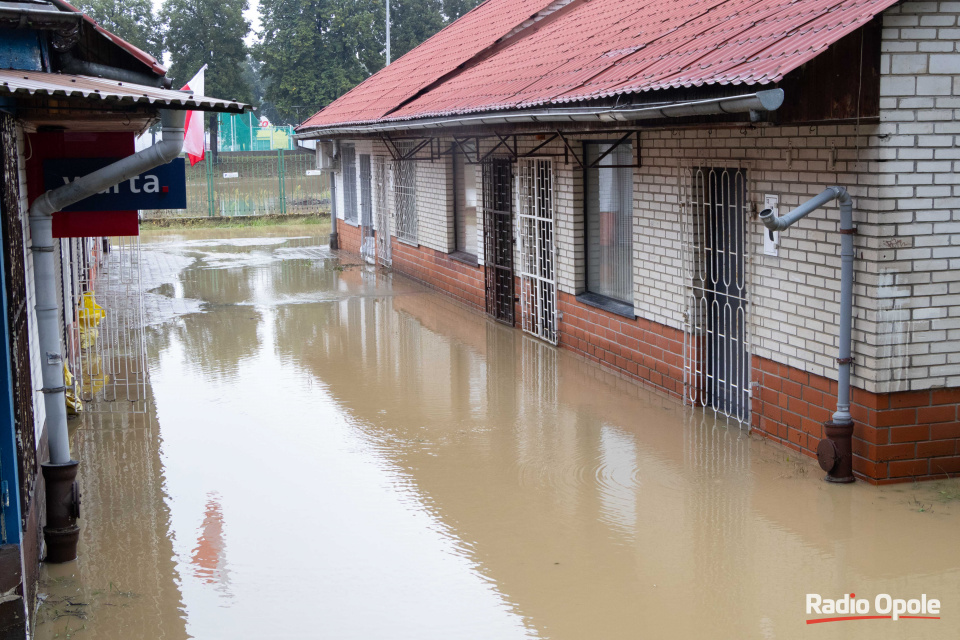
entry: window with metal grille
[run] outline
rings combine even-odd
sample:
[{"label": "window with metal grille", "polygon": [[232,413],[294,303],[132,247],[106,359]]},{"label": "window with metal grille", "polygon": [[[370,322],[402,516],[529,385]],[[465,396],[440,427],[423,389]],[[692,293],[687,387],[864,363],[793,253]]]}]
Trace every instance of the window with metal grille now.
[{"label": "window with metal grille", "polygon": [[[394,164],[394,184],[397,238],[408,243],[417,243],[416,178],[416,166],[414,160],[397,160]],[[410,143],[397,143],[397,149],[403,156],[412,150]]]},{"label": "window with metal grille", "polygon": [[356,156],[354,145],[348,144],[341,144],[341,156],[343,186],[344,220],[348,223],[355,225],[358,223],[357,173]]},{"label": "window with metal grille", "polygon": [[587,168],[585,172],[585,227],[586,284],[588,292],[633,305],[632,247],[632,169],[628,167],[633,161],[632,145],[628,143],[615,144],[599,142],[589,142],[584,145]]},{"label": "window with metal grille", "polygon": [[478,164],[469,164],[463,153],[455,150],[454,157],[455,220],[455,250],[473,256],[477,256],[477,221],[478,199]]}]

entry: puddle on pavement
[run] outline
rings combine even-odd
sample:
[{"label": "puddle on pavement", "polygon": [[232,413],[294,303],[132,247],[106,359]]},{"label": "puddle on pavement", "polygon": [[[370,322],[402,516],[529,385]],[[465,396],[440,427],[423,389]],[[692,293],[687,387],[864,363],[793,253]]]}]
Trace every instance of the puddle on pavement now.
[{"label": "puddle on pavement", "polygon": [[[81,457],[83,504],[80,560],[69,565],[45,567],[37,638],[284,638],[391,639],[789,638],[943,637],[960,625],[960,482],[886,487],[825,485],[815,463],[689,409],[397,277],[357,264],[345,267],[323,247],[325,236],[216,230],[226,241],[196,231],[145,235],[144,270],[159,318],[146,330],[154,412],[147,415],[89,414],[75,425],[75,453]],[[872,621],[807,627],[804,605],[807,592],[838,598],[844,593],[940,598],[942,621]]]}]

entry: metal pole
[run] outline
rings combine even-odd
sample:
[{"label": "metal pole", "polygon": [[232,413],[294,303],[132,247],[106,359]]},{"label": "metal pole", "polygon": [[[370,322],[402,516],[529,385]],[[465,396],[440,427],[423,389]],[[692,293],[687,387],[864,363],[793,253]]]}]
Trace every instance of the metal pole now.
[{"label": "metal pole", "polygon": [[391,47],[390,40],[391,42],[390,31],[390,0],[385,0],[386,4],[386,65],[389,65],[391,62]]}]

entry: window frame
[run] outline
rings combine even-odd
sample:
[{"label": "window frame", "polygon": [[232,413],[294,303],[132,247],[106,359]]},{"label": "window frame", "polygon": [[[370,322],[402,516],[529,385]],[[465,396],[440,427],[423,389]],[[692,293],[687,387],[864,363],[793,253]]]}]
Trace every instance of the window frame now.
[{"label": "window frame", "polygon": [[[582,203],[583,225],[583,291],[575,296],[578,301],[590,306],[632,319],[636,318],[636,294],[633,279],[633,269],[634,257],[632,231],[629,256],[631,265],[630,292],[630,298],[629,302],[591,291],[589,287],[589,277],[590,271],[588,254],[590,238],[588,219],[588,172],[592,170],[598,170],[602,167],[590,167],[588,163],[588,146],[609,144],[618,146],[623,145],[629,145],[631,150],[631,157],[636,150],[632,140],[614,139],[588,139],[581,141],[581,151],[583,160],[582,173],[582,187],[583,199]],[[631,210],[631,229],[633,225],[633,212],[632,202],[634,186],[633,182],[635,165],[631,162],[630,168]],[[608,170],[628,169],[623,166],[604,168]]]},{"label": "window frame", "polygon": [[[457,159],[461,159],[460,169],[466,166],[478,166],[474,163],[468,162],[469,158],[461,149],[457,143],[451,143],[451,168],[453,176],[452,184],[453,192],[453,222],[454,226],[453,249],[449,254],[453,259],[475,266],[479,265],[479,242],[475,237],[475,253],[471,253],[460,247],[459,236],[459,227],[463,218],[463,213],[459,204],[459,189],[465,186],[459,171]],[[479,220],[481,208],[479,204],[481,189],[480,181],[475,179],[475,187],[478,197],[477,216],[474,223],[474,236],[479,234]],[[467,144],[471,144],[468,140]]]}]

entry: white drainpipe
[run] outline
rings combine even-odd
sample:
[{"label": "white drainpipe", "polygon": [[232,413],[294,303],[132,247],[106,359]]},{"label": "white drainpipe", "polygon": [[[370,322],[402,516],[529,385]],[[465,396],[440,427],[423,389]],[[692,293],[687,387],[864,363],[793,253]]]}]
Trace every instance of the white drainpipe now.
[{"label": "white drainpipe", "polygon": [[55,281],[54,244],[52,234],[52,214],[95,194],[160,165],[170,162],[180,154],[184,140],[185,112],[165,110],[161,112],[162,137],[160,142],[144,150],[62,186],[44,193],[33,202],[29,214],[34,262],[34,284],[40,348],[43,363],[42,378],[44,392],[51,464],[62,464],[71,461],[68,437],[64,382]]}]

